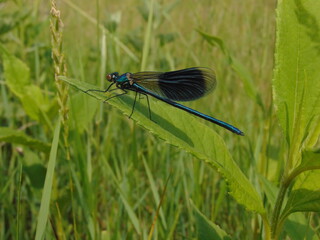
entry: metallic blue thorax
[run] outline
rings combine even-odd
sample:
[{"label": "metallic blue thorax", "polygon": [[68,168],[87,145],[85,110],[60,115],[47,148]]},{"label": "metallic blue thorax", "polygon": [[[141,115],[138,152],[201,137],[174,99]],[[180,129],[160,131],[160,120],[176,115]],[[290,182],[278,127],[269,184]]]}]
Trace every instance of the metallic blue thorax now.
[{"label": "metallic blue thorax", "polygon": [[128,82],[129,80],[127,77],[127,73],[125,73],[121,75],[117,78],[116,82],[117,81],[119,83]]}]

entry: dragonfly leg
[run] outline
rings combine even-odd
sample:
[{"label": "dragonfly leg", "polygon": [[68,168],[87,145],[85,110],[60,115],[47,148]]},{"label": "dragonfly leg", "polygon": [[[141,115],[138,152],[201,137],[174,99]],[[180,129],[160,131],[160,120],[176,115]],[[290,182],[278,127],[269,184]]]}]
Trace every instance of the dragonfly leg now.
[{"label": "dragonfly leg", "polygon": [[129,117],[130,119],[133,114],[136,102],[136,100],[138,92],[136,92],[134,102],[132,107],[132,111]]},{"label": "dragonfly leg", "polygon": [[124,89],[120,89],[123,90],[123,93],[119,94],[117,94],[108,98],[103,101],[106,102],[115,97],[117,97],[127,94],[127,90],[126,92]]},{"label": "dragonfly leg", "polygon": [[147,100],[148,107],[149,119],[154,122],[156,121],[152,120],[151,115],[151,111],[150,104],[149,100],[148,95],[142,92],[139,92],[140,94],[145,96]]},{"label": "dragonfly leg", "polygon": [[149,119],[153,121],[151,117],[151,112],[149,99],[147,94],[146,96],[148,105],[149,118],[151,118]]},{"label": "dragonfly leg", "polygon": [[104,90],[94,89],[89,89],[83,92],[85,92],[86,93],[90,91],[103,92],[103,93],[108,92],[111,87],[112,86],[116,83],[111,83],[108,87],[108,88]]}]

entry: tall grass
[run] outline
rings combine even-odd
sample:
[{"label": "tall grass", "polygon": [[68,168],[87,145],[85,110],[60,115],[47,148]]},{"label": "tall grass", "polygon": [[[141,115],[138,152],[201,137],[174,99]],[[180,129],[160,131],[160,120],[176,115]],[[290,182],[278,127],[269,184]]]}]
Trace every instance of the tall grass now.
[{"label": "tall grass", "polygon": [[[228,232],[235,239],[263,239],[263,232],[261,219],[249,213],[229,195],[226,183],[220,175],[206,164],[181,150],[168,144],[137,125],[116,109],[83,93],[70,88],[68,96],[63,88],[56,97],[55,74],[60,62],[51,60],[50,15],[50,3],[43,1],[3,1],[0,18],[6,19],[0,29],[1,45],[12,55],[21,60],[30,72],[30,85],[39,87],[42,101],[37,104],[33,113],[29,110],[31,104],[23,94],[13,92],[4,80],[3,67],[0,72],[1,90],[0,108],[1,126],[23,131],[35,141],[40,141],[36,148],[25,144],[27,138],[21,137],[24,141],[5,141],[0,143],[0,187],[0,239],[33,239],[39,223],[37,219],[41,200],[49,156],[48,143],[52,142],[55,124],[58,120],[58,109],[62,109],[67,133],[59,143],[51,194],[48,222],[43,236],[48,239],[148,239],[148,234],[152,233],[153,239],[190,239],[197,236],[193,204],[212,221]],[[234,159],[259,192],[269,191],[271,196],[281,175],[282,165],[280,159],[285,153],[285,144],[279,141],[282,136],[272,108],[271,86],[275,32],[275,1],[234,0],[216,1],[142,1],[83,1],[62,0],[56,4],[64,24],[63,38],[54,44],[63,52],[69,76],[105,88],[104,75],[109,72],[118,72],[149,70],[165,71],[195,66],[215,68],[218,84],[215,93],[188,105],[200,111],[235,124],[246,133],[246,137],[240,138],[215,126],[209,125],[223,137]],[[262,104],[250,95],[245,83],[233,68],[221,49],[211,46],[197,30],[216,36],[223,40],[230,54],[249,70],[255,91],[259,94]],[[310,223],[318,222],[318,216],[310,216]],[[151,107],[157,103],[151,99]]]}]

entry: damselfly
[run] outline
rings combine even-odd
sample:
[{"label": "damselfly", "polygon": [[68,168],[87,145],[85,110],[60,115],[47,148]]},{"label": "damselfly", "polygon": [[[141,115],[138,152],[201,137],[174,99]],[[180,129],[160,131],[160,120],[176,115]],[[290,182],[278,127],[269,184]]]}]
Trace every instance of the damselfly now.
[{"label": "damselfly", "polygon": [[[230,131],[239,135],[245,135],[242,131],[235,127],[227,123],[180,104],[174,101],[190,101],[202,97],[214,89],[216,85],[216,78],[214,72],[208,68],[195,67],[169,72],[146,72],[130,73],[128,72],[121,75],[117,72],[112,73],[107,75],[107,80],[111,83],[107,89],[101,92],[108,92],[113,85],[124,91],[122,94],[118,94],[113,96],[114,97],[121,95],[126,94],[128,90],[136,92],[136,96],[138,93],[148,96],[149,95],[166,103],[218,125]],[[135,99],[131,115],[132,115],[136,100],[135,96]],[[101,90],[93,90],[97,92]],[[149,101],[147,97],[148,104],[149,106]]]}]

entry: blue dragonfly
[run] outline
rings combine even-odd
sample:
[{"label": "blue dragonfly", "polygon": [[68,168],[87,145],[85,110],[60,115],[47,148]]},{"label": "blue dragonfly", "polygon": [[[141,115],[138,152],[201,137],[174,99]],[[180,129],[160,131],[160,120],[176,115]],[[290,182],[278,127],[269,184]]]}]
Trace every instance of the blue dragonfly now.
[{"label": "blue dragonfly", "polygon": [[[215,88],[216,84],[216,78],[213,70],[207,68],[195,67],[174,71],[166,72],[149,72],[149,71],[133,73],[128,72],[121,75],[117,72],[112,73],[107,75],[107,80],[111,83],[105,91],[90,89],[86,91],[95,91],[106,92],[111,91],[111,87],[115,85],[117,89],[121,89],[123,93],[115,95],[106,100],[125,94],[129,91],[137,92],[136,93],[135,99],[130,117],[133,113],[136,101],[137,94],[139,93],[147,96],[148,106],[150,106],[148,96],[151,96],[170,105],[180,109],[218,125],[236,134],[244,136],[242,131],[228,123],[202,113],[176,102],[177,101],[191,101],[204,96]],[[150,119],[151,118],[150,107],[149,108]]]}]

